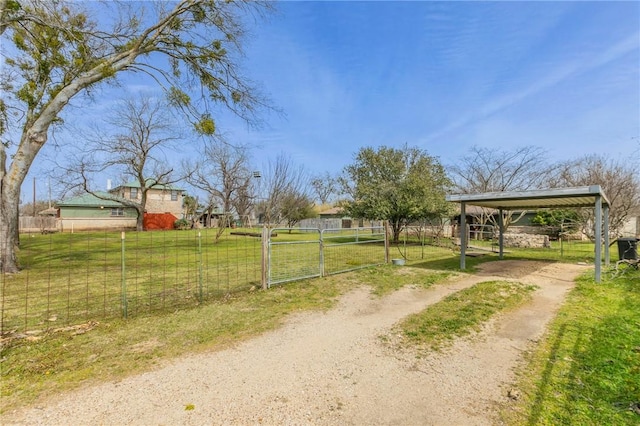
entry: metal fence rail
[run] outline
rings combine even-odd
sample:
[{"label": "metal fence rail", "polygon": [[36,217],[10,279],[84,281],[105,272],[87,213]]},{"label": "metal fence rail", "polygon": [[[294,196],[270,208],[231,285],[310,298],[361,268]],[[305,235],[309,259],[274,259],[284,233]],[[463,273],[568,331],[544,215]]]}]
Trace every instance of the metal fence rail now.
[{"label": "metal fence rail", "polygon": [[338,229],[326,229],[321,231],[321,237],[323,252],[323,275],[337,274],[367,267],[378,264],[384,263],[388,260],[386,247],[387,241],[385,227],[364,227],[362,228]]},{"label": "metal fence rail", "polygon": [[425,260],[435,256],[441,256],[451,254],[454,244],[454,239],[444,233],[444,227],[435,225],[426,225],[422,226],[405,226],[400,233],[397,243],[391,245],[391,257],[402,257],[408,260]]},{"label": "metal fence rail", "polygon": [[268,246],[267,286],[303,279],[322,276],[322,268],[320,230],[316,228],[276,228],[269,231]]},{"label": "metal fence rail", "polygon": [[329,229],[307,228],[280,228],[271,230],[268,241],[268,279],[267,286],[303,279],[341,273],[386,262],[385,231],[384,227],[370,227],[368,228],[350,228],[346,229],[338,228]]}]

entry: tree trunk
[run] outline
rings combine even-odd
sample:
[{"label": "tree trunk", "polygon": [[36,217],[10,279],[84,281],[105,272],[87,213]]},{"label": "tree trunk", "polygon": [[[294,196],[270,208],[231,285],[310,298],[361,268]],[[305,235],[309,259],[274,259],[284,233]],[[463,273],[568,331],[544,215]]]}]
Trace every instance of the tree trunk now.
[{"label": "tree trunk", "polygon": [[144,231],[144,212],[138,212],[138,214],[136,222],[136,231]]},{"label": "tree trunk", "polygon": [[402,226],[402,224],[400,220],[396,220],[398,221],[393,221],[391,222],[392,228],[392,241],[394,244],[398,244]]},{"label": "tree trunk", "polygon": [[12,187],[6,181],[7,176],[4,172],[4,161],[2,161],[2,171],[0,175],[0,272],[13,273],[18,272],[19,268],[17,258],[17,253],[19,245],[19,231],[18,226],[19,222],[18,205],[19,196],[12,194]]}]

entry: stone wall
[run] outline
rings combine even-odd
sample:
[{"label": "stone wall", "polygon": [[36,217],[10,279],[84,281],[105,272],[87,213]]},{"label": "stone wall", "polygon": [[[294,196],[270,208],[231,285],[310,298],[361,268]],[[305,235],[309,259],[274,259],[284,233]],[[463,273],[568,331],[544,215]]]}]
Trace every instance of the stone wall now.
[{"label": "stone wall", "polygon": [[549,237],[545,235],[541,235],[518,233],[508,233],[504,235],[504,247],[529,248],[549,248],[550,246]]}]

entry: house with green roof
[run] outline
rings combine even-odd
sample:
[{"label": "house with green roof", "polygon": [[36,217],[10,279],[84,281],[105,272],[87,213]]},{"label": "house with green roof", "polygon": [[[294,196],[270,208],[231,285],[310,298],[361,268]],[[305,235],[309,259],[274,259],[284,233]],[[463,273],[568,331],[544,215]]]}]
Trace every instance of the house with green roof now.
[{"label": "house with green roof", "polygon": [[[63,200],[58,203],[59,211],[59,220],[58,227],[61,231],[99,229],[136,229],[137,212],[135,208],[126,206],[128,200],[140,203],[142,196],[141,184],[133,181],[108,190],[108,192],[97,192],[93,195],[89,193]],[[149,186],[145,208],[145,221],[148,216],[161,215],[178,219],[183,217],[183,200],[184,190],[172,185],[158,184],[148,181]]]},{"label": "house with green roof", "polygon": [[113,197],[113,194],[105,192],[96,192],[98,196],[91,194],[85,194],[63,200],[57,203],[59,211],[59,218],[58,227],[60,231],[107,229],[135,229],[137,214],[135,208],[127,207],[113,199],[103,199],[98,197]]}]

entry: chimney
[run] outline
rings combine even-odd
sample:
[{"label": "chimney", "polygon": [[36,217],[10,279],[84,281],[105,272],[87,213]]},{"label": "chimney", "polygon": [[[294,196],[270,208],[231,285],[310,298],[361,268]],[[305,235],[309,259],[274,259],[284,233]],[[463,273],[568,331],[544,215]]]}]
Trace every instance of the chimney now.
[{"label": "chimney", "polygon": [[112,188],[112,183],[111,179],[107,179],[107,191],[110,191]]}]

